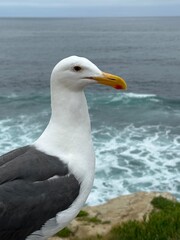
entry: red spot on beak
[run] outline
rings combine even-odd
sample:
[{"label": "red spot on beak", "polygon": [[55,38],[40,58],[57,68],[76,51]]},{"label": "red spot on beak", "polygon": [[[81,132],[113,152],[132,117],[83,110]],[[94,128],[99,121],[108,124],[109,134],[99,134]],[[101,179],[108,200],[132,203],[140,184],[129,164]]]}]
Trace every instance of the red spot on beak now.
[{"label": "red spot on beak", "polygon": [[123,89],[122,86],[118,85],[116,85],[115,88],[121,90],[119,89]]}]

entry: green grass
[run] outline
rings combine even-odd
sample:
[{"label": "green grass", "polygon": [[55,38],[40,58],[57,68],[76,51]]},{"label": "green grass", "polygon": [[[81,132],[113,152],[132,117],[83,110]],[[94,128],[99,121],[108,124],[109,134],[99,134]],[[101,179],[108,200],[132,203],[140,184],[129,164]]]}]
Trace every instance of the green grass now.
[{"label": "green grass", "polygon": [[71,236],[72,234],[72,233],[69,228],[66,227],[60,231],[54,235],[57,236],[61,238],[66,238]]},{"label": "green grass", "polygon": [[94,236],[91,238],[85,238],[81,240],[180,240],[180,203],[171,201],[166,199],[162,197],[157,197],[152,200],[152,205],[154,206],[155,210],[149,215],[149,219],[144,218],[144,220],[140,222],[138,221],[129,221],[118,226],[113,228],[106,236]]},{"label": "green grass", "polygon": [[102,222],[99,218],[95,217],[90,217],[85,219],[87,220],[85,221],[98,224]]},{"label": "green grass", "polygon": [[77,216],[77,218],[82,217],[86,217],[90,214],[89,213],[83,210],[81,210]]},{"label": "green grass", "polygon": [[92,223],[97,224],[102,223],[101,219],[100,219],[96,217],[97,216],[93,217],[85,216],[87,217],[83,217],[77,218],[78,221],[82,221],[88,223]]},{"label": "green grass", "polygon": [[87,223],[96,223],[94,224],[102,223],[102,221],[98,218],[96,216],[94,217],[90,217],[88,212],[81,210],[77,216],[78,217],[76,217],[78,221],[83,221]]}]

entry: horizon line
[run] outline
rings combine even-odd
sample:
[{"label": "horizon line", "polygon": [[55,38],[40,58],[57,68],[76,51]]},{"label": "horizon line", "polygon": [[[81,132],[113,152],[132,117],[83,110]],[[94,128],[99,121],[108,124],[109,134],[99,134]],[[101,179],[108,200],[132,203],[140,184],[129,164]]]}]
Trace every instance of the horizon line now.
[{"label": "horizon line", "polygon": [[149,15],[141,16],[133,15],[135,16],[131,15],[133,16],[0,16],[0,19],[9,18],[27,18],[31,19],[35,18],[36,20],[36,18],[53,19],[59,19],[64,18],[62,19],[71,18],[147,18],[145,17],[150,18],[155,18],[153,17],[163,18],[167,17],[174,18],[180,17],[180,15]]}]

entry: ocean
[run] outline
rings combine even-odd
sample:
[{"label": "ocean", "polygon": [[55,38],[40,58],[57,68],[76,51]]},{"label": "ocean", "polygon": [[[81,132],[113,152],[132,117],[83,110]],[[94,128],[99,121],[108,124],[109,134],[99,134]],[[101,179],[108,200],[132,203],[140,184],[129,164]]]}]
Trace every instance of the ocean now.
[{"label": "ocean", "polygon": [[159,18],[91,18],[33,19],[12,19],[4,18],[0,19],[0,150],[0,155],[20,146],[31,144],[41,133],[47,124],[50,116],[50,105],[49,80],[52,69],[57,62],[63,58],[72,55],[84,56],[96,64],[101,70],[122,76],[128,84],[128,90],[124,92],[115,90],[106,86],[94,85],[86,89],[86,93],[92,125],[92,132],[96,157],[96,174],[93,188],[87,202],[91,205],[102,203],[113,197],[138,191],[166,191],[170,192],[180,199],[180,17],[163,17]]}]

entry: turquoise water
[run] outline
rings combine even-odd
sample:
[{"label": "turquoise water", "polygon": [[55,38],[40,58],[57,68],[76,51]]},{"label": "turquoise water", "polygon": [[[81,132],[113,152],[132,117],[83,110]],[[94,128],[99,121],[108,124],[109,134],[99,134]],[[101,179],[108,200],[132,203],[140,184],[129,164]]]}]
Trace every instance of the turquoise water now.
[{"label": "turquoise water", "polygon": [[62,58],[74,54],[87,57],[99,66],[102,70],[123,76],[128,84],[128,91],[124,92],[114,90],[105,86],[93,86],[86,89],[86,93],[92,125],[92,131],[96,157],[96,176],[92,192],[88,200],[88,204],[96,204],[116,196],[137,191],[168,191],[174,194],[180,199],[180,93],[180,73],[179,69],[180,61],[180,18],[116,18],[112,19],[0,19],[0,61],[0,152],[2,154],[14,148],[31,143],[40,135],[48,122],[50,114],[49,78],[53,66]]}]

